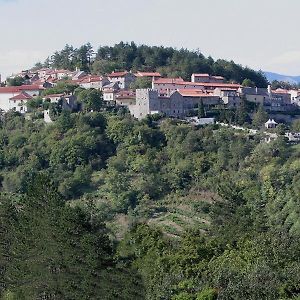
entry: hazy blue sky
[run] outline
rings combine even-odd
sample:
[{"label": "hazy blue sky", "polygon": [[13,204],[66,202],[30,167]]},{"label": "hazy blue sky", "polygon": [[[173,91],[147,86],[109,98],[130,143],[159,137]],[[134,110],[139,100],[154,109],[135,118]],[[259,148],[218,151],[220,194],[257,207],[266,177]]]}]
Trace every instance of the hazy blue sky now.
[{"label": "hazy blue sky", "polygon": [[298,36],[300,4],[300,0],[116,0],[112,1],[102,0],[0,0],[0,23],[1,31],[0,54],[0,72],[5,76],[20,69],[31,67],[36,61],[42,61],[54,51],[62,49],[66,43],[78,46],[89,41],[96,48],[100,45],[112,45],[120,41],[134,41],[139,44],[174,46],[178,48],[200,49],[205,55],[210,55],[215,58],[221,58],[232,59],[237,62],[254,68],[294,75],[300,75],[300,40]]}]

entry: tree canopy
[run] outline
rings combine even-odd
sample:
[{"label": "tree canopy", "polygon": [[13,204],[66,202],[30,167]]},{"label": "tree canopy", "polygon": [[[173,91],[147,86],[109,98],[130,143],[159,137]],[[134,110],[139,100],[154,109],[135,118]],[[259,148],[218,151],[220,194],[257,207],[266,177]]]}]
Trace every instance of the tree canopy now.
[{"label": "tree canopy", "polygon": [[186,49],[176,49],[171,47],[136,45],[134,42],[128,43],[121,42],[112,46],[100,46],[94,54],[92,46],[88,43],[76,49],[73,46],[67,45],[61,51],[57,51],[43,63],[44,67],[62,68],[72,70],[79,69],[97,74],[104,74],[109,73],[115,70],[150,71],[159,71],[163,76],[176,77],[181,77],[189,81],[192,73],[206,73],[223,76],[226,80],[241,83],[245,80],[252,85],[254,84],[258,87],[267,87],[268,82],[262,71],[258,72],[230,61],[219,59],[214,60],[212,57],[205,57],[200,51],[193,51]]},{"label": "tree canopy", "polygon": [[[92,111],[72,112],[61,111],[54,123],[45,124],[40,120],[32,121],[13,111],[2,116],[0,124],[0,294],[3,299],[164,299],[267,299],[297,299],[300,295],[299,285],[300,279],[299,216],[300,182],[299,145],[288,144],[283,136],[269,143],[264,143],[261,135],[250,136],[247,132],[216,125],[196,126],[174,119],[158,119],[150,117],[139,122],[124,112],[102,110]],[[239,120],[244,122],[243,111],[239,111]]]}]

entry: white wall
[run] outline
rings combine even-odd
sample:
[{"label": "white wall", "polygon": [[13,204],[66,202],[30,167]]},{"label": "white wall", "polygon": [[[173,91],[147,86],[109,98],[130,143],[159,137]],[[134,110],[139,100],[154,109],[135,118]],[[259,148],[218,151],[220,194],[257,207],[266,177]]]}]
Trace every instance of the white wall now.
[{"label": "white wall", "polygon": [[0,93],[0,109],[4,110],[5,111],[9,111],[7,110],[11,109],[11,105],[9,99],[21,93],[18,92],[16,93]]}]

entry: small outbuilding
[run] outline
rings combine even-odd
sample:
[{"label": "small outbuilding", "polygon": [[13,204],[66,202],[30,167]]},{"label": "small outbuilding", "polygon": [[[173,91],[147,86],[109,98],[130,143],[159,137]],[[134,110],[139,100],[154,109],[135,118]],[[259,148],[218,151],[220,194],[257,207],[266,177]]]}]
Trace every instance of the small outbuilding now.
[{"label": "small outbuilding", "polygon": [[273,120],[275,119],[269,119],[265,124],[265,126],[267,129],[276,128],[276,126],[279,124]]}]

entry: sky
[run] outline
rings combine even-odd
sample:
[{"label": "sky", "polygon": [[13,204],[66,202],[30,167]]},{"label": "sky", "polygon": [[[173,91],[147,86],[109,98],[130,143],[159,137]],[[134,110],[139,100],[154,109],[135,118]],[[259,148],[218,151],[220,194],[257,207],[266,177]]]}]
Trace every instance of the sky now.
[{"label": "sky", "polygon": [[243,65],[259,70],[271,71],[288,75],[300,75],[300,40],[297,34],[299,23],[300,0],[116,0],[112,1],[98,0],[0,0],[0,73],[3,79],[10,74],[32,67],[37,61],[43,61],[56,50],[60,50],[67,44],[77,47],[85,43],[90,42],[96,50],[100,45],[112,45],[121,41],[134,41],[138,44],[172,46],[177,48],[198,49],[206,56],[211,55],[214,59],[222,58],[232,60]]}]

